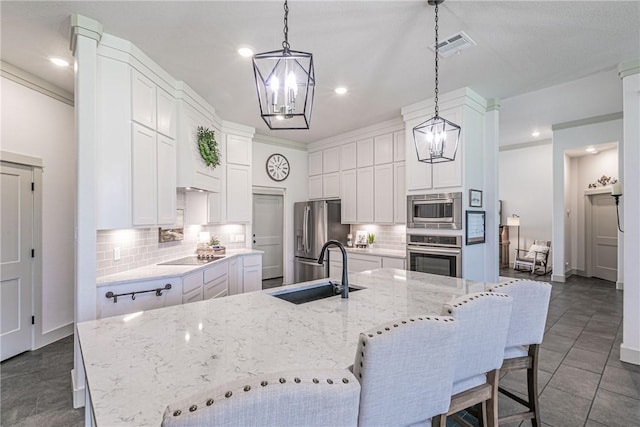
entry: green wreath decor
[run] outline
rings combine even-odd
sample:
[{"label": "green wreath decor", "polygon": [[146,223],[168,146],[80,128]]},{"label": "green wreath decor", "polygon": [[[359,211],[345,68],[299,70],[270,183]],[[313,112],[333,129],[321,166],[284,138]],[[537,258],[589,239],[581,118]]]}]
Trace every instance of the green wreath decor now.
[{"label": "green wreath decor", "polygon": [[197,132],[197,141],[199,150],[202,158],[207,166],[214,168],[220,164],[220,159],[221,157],[218,145],[215,139],[215,132],[207,128],[198,125]]}]

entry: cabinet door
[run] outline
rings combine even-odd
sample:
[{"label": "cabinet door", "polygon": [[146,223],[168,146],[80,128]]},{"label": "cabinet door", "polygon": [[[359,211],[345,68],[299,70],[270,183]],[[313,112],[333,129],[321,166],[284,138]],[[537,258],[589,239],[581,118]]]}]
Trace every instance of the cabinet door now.
[{"label": "cabinet door", "polygon": [[374,167],[368,167],[366,168],[357,168],[357,207],[356,214],[358,223],[374,223]]},{"label": "cabinet door", "polygon": [[131,77],[132,99],[132,119],[137,122],[152,129],[156,130],[156,85],[150,80],[137,71],[131,70]]},{"label": "cabinet door", "polygon": [[157,156],[156,137],[156,132],[135,123],[133,125],[132,150],[132,199],[133,216],[132,221],[134,226],[149,225],[153,225],[157,224],[157,166],[156,160]]},{"label": "cabinet door", "polygon": [[227,221],[231,222],[246,223],[251,222],[252,207],[250,167],[246,166],[228,165],[227,168]]},{"label": "cabinet door", "polygon": [[374,160],[373,137],[365,140],[359,141],[356,143],[357,147],[357,168],[372,166],[374,164]]},{"label": "cabinet door", "polygon": [[332,259],[329,265],[329,278],[331,279],[340,281],[342,277],[342,262],[340,261],[334,261]]},{"label": "cabinet door", "polygon": [[405,158],[407,186],[407,190],[427,190],[432,188],[432,165],[418,161],[415,147],[413,137],[411,136],[406,138],[405,144],[406,154]]},{"label": "cabinet door", "polygon": [[261,265],[259,266],[244,267],[243,272],[243,293],[250,292],[260,290],[262,289],[262,269]]},{"label": "cabinet door", "polygon": [[322,190],[323,198],[340,198],[340,175],[338,171],[333,173],[325,174],[322,175]]},{"label": "cabinet door", "polygon": [[394,152],[393,133],[376,136],[374,139],[374,160],[376,165],[389,163],[393,162],[393,150]]},{"label": "cabinet door", "polygon": [[228,278],[226,274],[205,284],[203,290],[203,298],[204,300],[222,297],[228,295]]},{"label": "cabinet door", "polygon": [[323,150],[323,154],[322,165],[324,174],[336,172],[340,171],[340,163],[339,159],[340,155],[340,147],[335,147]]},{"label": "cabinet door", "polygon": [[351,224],[357,222],[357,190],[356,181],[357,183],[356,169],[341,172],[341,220],[343,224]]},{"label": "cabinet door", "polygon": [[157,196],[158,216],[157,225],[173,225],[176,221],[176,148],[174,140],[158,133],[157,138]]},{"label": "cabinet door", "polygon": [[208,210],[207,208],[208,216],[208,223],[213,224],[217,224],[222,223],[222,194],[218,192],[209,192],[208,195]]},{"label": "cabinet door", "polygon": [[162,89],[157,88],[157,131],[162,134],[170,138],[175,139],[176,133],[176,113],[175,98],[170,94]]},{"label": "cabinet door", "polygon": [[184,219],[185,225],[202,225],[207,223],[207,194],[203,192],[189,191],[185,193],[185,215]]},{"label": "cabinet door", "polygon": [[323,191],[322,187],[323,181],[323,175],[317,175],[315,176],[310,176],[308,179],[308,195],[309,199],[321,199],[323,196]]},{"label": "cabinet door", "polygon": [[356,143],[350,143],[348,144],[344,144],[341,148],[341,159],[340,163],[341,167],[341,170],[348,170],[357,168],[356,155]]},{"label": "cabinet door", "polygon": [[394,197],[394,223],[401,224],[406,223],[406,210],[407,206],[406,189],[406,169],[404,161],[399,163],[394,163],[394,189],[393,193]]},{"label": "cabinet door", "polygon": [[356,255],[350,254],[348,258],[348,273],[354,273],[381,268],[381,257],[375,256]]},{"label": "cabinet door", "polygon": [[243,136],[228,134],[227,137],[227,155],[226,162],[230,163],[249,166],[251,165],[251,139]]},{"label": "cabinet door", "polygon": [[202,301],[203,299],[203,289],[204,288],[200,287],[188,293],[183,294],[182,299],[182,303],[185,304],[198,301]]},{"label": "cabinet door", "polygon": [[229,261],[228,282],[228,289],[229,295],[234,295],[242,293],[242,291],[239,280],[238,267],[238,258],[234,257]]},{"label": "cabinet door", "polygon": [[[462,187],[462,166],[463,162],[462,143],[460,140],[454,162],[452,161],[438,163],[433,165],[433,188],[435,189],[453,187]],[[448,110],[441,112],[442,116],[457,124],[461,124],[462,117],[461,110],[462,106],[457,108]]]},{"label": "cabinet door", "polygon": [[322,151],[317,151],[319,152],[308,153],[308,175],[313,176],[322,174],[323,169],[322,156]]},{"label": "cabinet door", "polygon": [[387,164],[385,165],[375,166],[374,189],[374,220],[376,224],[387,223],[394,223],[394,181],[393,177],[394,173],[393,168],[393,164]]},{"label": "cabinet door", "polygon": [[406,145],[405,136],[405,132],[406,131],[403,130],[394,132],[393,137],[394,150],[393,157],[395,162],[405,161],[405,151]]}]

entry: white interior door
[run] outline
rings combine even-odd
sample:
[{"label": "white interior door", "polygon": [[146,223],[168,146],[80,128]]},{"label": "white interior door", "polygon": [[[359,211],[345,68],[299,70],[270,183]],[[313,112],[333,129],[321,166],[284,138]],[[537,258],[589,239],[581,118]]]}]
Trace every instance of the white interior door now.
[{"label": "white interior door", "polygon": [[33,242],[33,195],[31,189],[33,174],[31,167],[1,163],[0,194],[1,194],[0,211],[1,249],[0,256],[0,304],[1,308],[0,321],[0,331],[1,341],[0,345],[1,361],[30,349],[32,345],[32,262],[31,253]]},{"label": "white interior door", "polygon": [[279,195],[253,194],[253,249],[264,251],[262,267],[262,280],[283,277],[283,196]]},{"label": "white interior door", "polygon": [[592,249],[591,247],[592,276],[603,279],[613,281],[617,281],[617,224],[616,209],[614,199],[608,194],[600,194],[591,196],[591,223]]}]

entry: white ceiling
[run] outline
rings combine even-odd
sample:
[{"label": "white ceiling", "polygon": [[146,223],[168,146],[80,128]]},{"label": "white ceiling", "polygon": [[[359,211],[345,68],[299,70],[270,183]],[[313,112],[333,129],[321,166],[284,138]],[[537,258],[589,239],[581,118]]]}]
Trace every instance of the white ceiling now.
[{"label": "white ceiling", "polygon": [[[250,59],[242,58],[235,51],[241,45],[250,45],[258,52],[281,49],[283,9],[280,1],[164,1],[120,2],[106,1],[32,2],[1,1],[1,59],[69,91],[73,91],[72,69],[58,70],[47,61],[51,55],[72,59],[69,49],[69,15],[78,13],[100,21],[106,33],[130,40],[176,78],[185,81],[213,105],[221,118],[256,127],[259,133],[302,142],[310,142],[400,116],[401,107],[433,96],[433,53],[428,48],[433,42],[433,8],[423,1],[314,1],[292,0],[289,4],[289,39],[292,49],[313,52],[318,86],[310,131],[269,131],[260,119]],[[464,29],[478,45],[440,61],[440,93],[468,86],[486,98],[501,98],[501,146],[533,140],[529,133],[536,127],[546,139],[553,124],[622,110],[621,84],[615,70],[619,62],[640,57],[640,1],[465,1],[447,0],[440,8],[440,34],[443,38]],[[332,91],[338,84],[349,87],[348,95],[340,97]]]}]

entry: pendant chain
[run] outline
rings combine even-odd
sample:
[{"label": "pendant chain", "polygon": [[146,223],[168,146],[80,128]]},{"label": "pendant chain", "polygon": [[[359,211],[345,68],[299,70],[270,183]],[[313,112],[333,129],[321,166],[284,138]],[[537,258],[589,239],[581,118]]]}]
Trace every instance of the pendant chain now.
[{"label": "pendant chain", "polygon": [[439,113],[438,100],[438,85],[439,81],[438,77],[439,65],[439,58],[438,35],[438,2],[435,5],[435,117],[438,117]]},{"label": "pendant chain", "polygon": [[288,40],[288,15],[289,11],[288,4],[287,0],[285,0],[284,5],[284,27],[283,31],[284,35],[284,41],[282,42],[282,46],[286,52],[287,51],[291,48],[290,47]]}]

